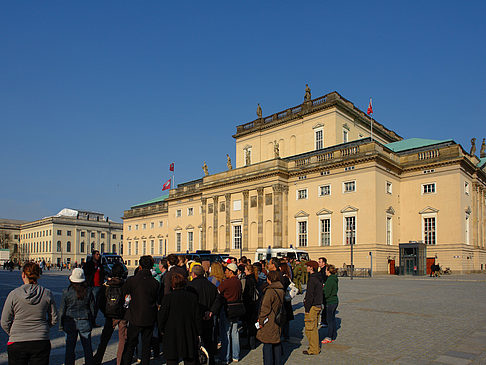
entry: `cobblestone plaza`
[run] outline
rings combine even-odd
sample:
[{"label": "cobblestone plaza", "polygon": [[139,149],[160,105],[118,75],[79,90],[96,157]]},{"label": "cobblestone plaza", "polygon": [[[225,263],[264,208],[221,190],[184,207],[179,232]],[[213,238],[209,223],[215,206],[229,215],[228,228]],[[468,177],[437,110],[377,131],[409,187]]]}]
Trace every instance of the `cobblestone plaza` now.
[{"label": "cobblestone plaza", "polygon": [[[341,278],[340,283],[340,302],[337,315],[339,326],[337,339],[334,343],[322,346],[320,355],[311,358],[301,353],[307,346],[304,330],[302,294],[293,299],[295,318],[291,323],[291,341],[284,344],[286,364],[322,363],[327,362],[337,364],[486,364],[486,274],[480,274],[443,276],[439,278],[383,276],[369,279],[355,279]],[[49,288],[54,292],[58,306],[62,290],[68,283],[67,272],[47,272],[40,280],[40,284]],[[0,301],[2,307],[9,292],[21,284],[20,273],[0,271]],[[64,337],[57,327],[51,330],[51,364],[62,364],[64,356]],[[241,364],[262,364],[262,350],[260,345],[256,350],[242,353]],[[116,364],[116,330],[104,358],[106,364]],[[7,335],[1,330],[0,341],[0,363],[7,363],[6,345]],[[102,328],[93,330],[93,348],[97,347]],[[77,364],[83,364],[82,350],[78,340],[77,355]],[[320,329],[320,338],[325,337],[326,329]],[[98,323],[104,321],[99,314]],[[151,361],[158,364],[161,359]]]}]

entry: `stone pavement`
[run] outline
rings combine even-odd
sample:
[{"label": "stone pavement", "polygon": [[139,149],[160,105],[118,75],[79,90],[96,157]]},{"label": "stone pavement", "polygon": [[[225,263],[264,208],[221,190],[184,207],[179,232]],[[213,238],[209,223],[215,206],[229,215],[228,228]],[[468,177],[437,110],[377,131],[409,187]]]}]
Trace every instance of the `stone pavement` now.
[{"label": "stone pavement", "polygon": [[[369,279],[357,279],[341,278],[339,294],[340,300],[337,317],[339,323],[337,340],[333,343],[322,346],[320,355],[306,356],[302,354],[308,343],[304,335],[302,295],[293,300],[295,320],[291,322],[291,341],[284,344],[286,365],[327,362],[337,364],[486,364],[486,274],[473,274],[469,275],[445,276],[440,278],[383,276]],[[53,328],[51,364],[63,364],[64,338],[60,332]],[[58,301],[60,292],[67,281],[65,274],[49,273],[42,278],[42,284],[54,290]],[[2,306],[8,292],[19,284],[12,277],[12,273],[0,272],[0,302]],[[255,350],[242,353],[241,364],[262,364],[262,351],[261,346]],[[116,339],[112,338],[105,357],[105,364],[116,364]],[[2,332],[0,339],[0,363],[6,363],[6,335]],[[97,346],[102,328],[93,330],[93,346]],[[77,343],[77,364],[83,364],[81,345]],[[326,329],[320,329],[321,340],[325,335]],[[162,360],[153,360],[151,364],[160,364]]]}]

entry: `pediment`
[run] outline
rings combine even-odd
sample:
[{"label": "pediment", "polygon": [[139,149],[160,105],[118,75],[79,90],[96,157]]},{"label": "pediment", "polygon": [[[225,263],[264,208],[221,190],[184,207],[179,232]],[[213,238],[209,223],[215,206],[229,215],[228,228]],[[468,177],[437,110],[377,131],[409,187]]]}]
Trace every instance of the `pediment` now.
[{"label": "pediment", "polygon": [[318,123],[312,127],[314,128],[312,129],[316,129],[319,128],[324,127],[324,124],[322,123]]},{"label": "pediment", "polygon": [[325,208],[324,208],[320,210],[315,214],[317,215],[321,215],[332,214],[333,212]]},{"label": "pediment", "polygon": [[128,240],[132,240],[132,238],[130,237],[125,238]]},{"label": "pediment", "polygon": [[132,238],[135,240],[138,240],[139,238],[140,237],[136,236]]},{"label": "pediment", "polygon": [[203,225],[202,227],[202,224],[199,224],[198,227],[200,229],[202,229]]},{"label": "pediment", "polygon": [[252,148],[252,146],[248,144],[246,144],[243,148],[244,150],[250,148]]},{"label": "pediment", "polygon": [[156,238],[162,238],[165,236],[161,234],[160,234],[156,236],[158,237]]},{"label": "pediment", "polygon": [[471,214],[472,212],[472,210],[470,206],[468,206],[465,210],[466,214]]},{"label": "pediment", "polygon": [[343,128],[349,131],[350,129],[350,128],[346,122],[344,125],[343,123]]},{"label": "pediment", "polygon": [[429,206],[425,208],[418,213],[420,214],[437,213],[439,210]]},{"label": "pediment", "polygon": [[150,240],[151,238],[155,238],[155,236],[151,235],[149,236]]},{"label": "pediment", "polygon": [[358,210],[358,208],[348,205],[339,212],[344,213],[357,212]]},{"label": "pediment", "polygon": [[304,211],[300,210],[302,211],[300,211],[293,216],[296,218],[302,218],[307,217],[310,215]]},{"label": "pediment", "polygon": [[176,230],[182,230],[182,227],[178,226],[177,226],[173,229]]},{"label": "pediment", "polygon": [[391,205],[386,211],[386,213],[393,215],[395,214],[395,211]]},{"label": "pediment", "polygon": [[187,230],[190,229],[194,229],[194,225],[193,227],[190,223],[189,225],[187,225],[185,229]]}]

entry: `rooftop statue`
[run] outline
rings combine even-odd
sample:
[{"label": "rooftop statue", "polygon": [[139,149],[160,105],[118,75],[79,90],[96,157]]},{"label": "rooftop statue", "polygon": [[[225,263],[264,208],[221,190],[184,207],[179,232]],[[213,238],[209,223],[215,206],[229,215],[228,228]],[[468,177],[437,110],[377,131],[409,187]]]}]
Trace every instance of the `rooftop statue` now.
[{"label": "rooftop statue", "polygon": [[231,159],[229,155],[230,154],[225,155],[227,156],[227,166],[228,170],[230,170],[234,167],[232,167]]},{"label": "rooftop statue", "polygon": [[476,138],[472,138],[471,141],[471,146],[470,153],[468,153],[472,156],[474,156],[476,152],[476,145],[475,147]]},{"label": "rooftop statue", "polygon": [[251,154],[250,150],[246,149],[245,152],[245,162],[248,167],[251,163],[250,152]]},{"label": "rooftop statue", "polygon": [[257,113],[258,118],[262,118],[262,109],[259,103],[257,109],[257,110],[256,114]]},{"label": "rooftop statue", "polygon": [[306,84],[304,100],[304,102],[309,101],[311,101],[311,91],[308,85],[309,84]]},{"label": "rooftop statue", "polygon": [[274,144],[274,150],[275,158],[279,158],[280,157],[279,154],[279,144],[275,139]]},{"label": "rooftop statue", "polygon": [[486,138],[483,138],[483,139],[480,151],[480,158],[482,158],[486,157]]},{"label": "rooftop statue", "polygon": [[204,162],[202,168],[204,172],[205,176],[208,176],[209,175],[208,168],[208,167],[205,161]]}]

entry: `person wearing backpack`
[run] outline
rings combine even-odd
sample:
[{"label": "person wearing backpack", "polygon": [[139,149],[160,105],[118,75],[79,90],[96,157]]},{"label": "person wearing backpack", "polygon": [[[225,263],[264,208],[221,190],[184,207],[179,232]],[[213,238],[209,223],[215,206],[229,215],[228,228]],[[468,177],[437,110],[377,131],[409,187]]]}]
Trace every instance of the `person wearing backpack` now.
[{"label": "person wearing backpack", "polygon": [[264,290],[257,324],[258,326],[257,339],[263,343],[263,361],[264,365],[280,365],[282,361],[281,328],[285,321],[284,299],[284,289],[277,271],[269,271],[267,278],[268,285]]},{"label": "person wearing backpack", "polygon": [[101,290],[99,301],[100,310],[105,316],[105,323],[101,335],[97,351],[94,357],[95,364],[101,364],[107,345],[117,325],[118,327],[119,339],[118,343],[117,360],[117,365],[120,365],[124,347],[127,337],[127,322],[124,318],[125,312],[125,299],[122,292],[124,268],[121,263],[117,262],[112,266],[111,276],[103,286]]}]

